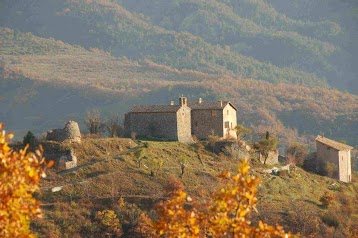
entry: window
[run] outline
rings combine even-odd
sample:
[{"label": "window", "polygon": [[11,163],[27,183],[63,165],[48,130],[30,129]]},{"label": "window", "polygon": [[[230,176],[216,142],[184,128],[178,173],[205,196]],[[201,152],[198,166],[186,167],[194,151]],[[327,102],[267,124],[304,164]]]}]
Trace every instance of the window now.
[{"label": "window", "polygon": [[225,128],[229,128],[229,121],[226,121],[225,124]]},{"label": "window", "polygon": [[195,122],[195,126],[198,126],[198,124],[199,123]]},{"label": "window", "polygon": [[217,117],[217,111],[213,110],[211,112],[211,116],[213,117]]},{"label": "window", "polygon": [[227,115],[229,115],[229,110],[227,110]]}]

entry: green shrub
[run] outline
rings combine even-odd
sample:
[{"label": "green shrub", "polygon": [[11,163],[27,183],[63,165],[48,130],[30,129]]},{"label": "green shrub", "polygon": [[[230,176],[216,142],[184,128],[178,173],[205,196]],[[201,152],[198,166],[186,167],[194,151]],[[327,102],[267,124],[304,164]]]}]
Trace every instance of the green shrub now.
[{"label": "green shrub", "polygon": [[330,162],[326,162],[324,165],[323,169],[324,175],[325,175],[329,177],[336,178],[338,174],[338,166],[335,164]]},{"label": "green shrub", "polygon": [[25,145],[30,144],[28,145],[33,146],[35,142],[36,138],[32,132],[31,131],[27,131],[29,132],[24,136],[23,140],[23,144]]},{"label": "green shrub", "polygon": [[335,214],[334,214],[330,212],[326,212],[328,213],[323,214],[321,218],[322,222],[323,222],[327,225],[331,227],[337,228],[339,225],[340,224],[338,219]]}]

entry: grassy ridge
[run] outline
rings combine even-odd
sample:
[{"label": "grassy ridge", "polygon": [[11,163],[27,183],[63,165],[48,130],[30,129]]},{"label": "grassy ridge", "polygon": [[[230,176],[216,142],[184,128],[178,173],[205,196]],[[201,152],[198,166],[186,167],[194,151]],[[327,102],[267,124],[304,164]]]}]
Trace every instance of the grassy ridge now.
[{"label": "grassy ridge", "polygon": [[[177,183],[182,183],[191,197],[199,202],[208,199],[212,193],[222,186],[225,181],[218,179],[217,175],[222,171],[227,170],[235,173],[238,161],[224,155],[218,156],[205,149],[203,144],[187,145],[174,142],[148,142],[147,149],[129,139],[105,139],[84,139],[81,144],[61,144],[47,141],[43,144],[46,154],[55,158],[70,149],[74,150],[78,158],[80,168],[73,172],[59,173],[60,169],[51,169],[48,173],[48,178],[42,182],[39,198],[44,204],[45,220],[35,222],[34,229],[42,236],[47,237],[51,234],[63,237],[73,237],[77,235],[91,237],[97,228],[94,217],[96,212],[105,209],[117,210],[119,197],[124,198],[125,202],[137,206],[126,206],[131,212],[130,224],[134,227],[136,214],[141,211],[145,211],[151,218],[155,217],[154,204],[164,199]],[[288,176],[282,177],[269,175],[262,172],[266,168],[252,160],[252,173],[261,177],[262,185],[259,190],[259,199],[258,214],[253,214],[252,220],[262,219],[271,224],[280,223],[287,230],[307,236],[314,233],[316,237],[330,236],[331,233],[348,235],[356,229],[354,225],[357,220],[357,205],[354,201],[358,186],[356,182],[349,184],[340,183],[335,180],[309,173],[298,168]],[[328,209],[321,206],[320,197],[327,191],[333,193],[336,198],[334,205]],[[147,157],[139,168],[134,152],[142,148]],[[186,164],[184,176],[180,178],[180,164],[184,160]],[[51,188],[62,186],[61,192],[52,193]],[[333,227],[331,223],[327,221],[326,216],[331,216],[331,221],[339,224]],[[156,170],[156,161],[162,161],[162,166]],[[157,172],[154,177],[149,174],[153,169]],[[124,223],[126,216],[122,216],[120,221]],[[129,236],[135,236],[127,230]]]}]

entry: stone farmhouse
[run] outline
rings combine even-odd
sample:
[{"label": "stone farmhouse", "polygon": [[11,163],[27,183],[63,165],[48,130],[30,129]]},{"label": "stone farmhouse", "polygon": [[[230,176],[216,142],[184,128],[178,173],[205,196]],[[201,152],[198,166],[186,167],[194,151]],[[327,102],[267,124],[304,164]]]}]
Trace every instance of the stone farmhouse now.
[{"label": "stone farmhouse", "polygon": [[231,102],[227,101],[209,102],[204,102],[200,97],[196,103],[189,102],[189,106],[191,109],[191,129],[192,135],[196,136],[199,139],[203,139],[207,138],[211,134],[217,135],[223,138],[237,138],[235,128],[237,125],[237,109]]},{"label": "stone farmhouse", "polygon": [[195,136],[199,139],[204,139],[212,134],[217,135],[223,138],[236,138],[236,134],[234,130],[237,124],[236,107],[231,103],[227,101],[209,102],[204,102],[201,98],[196,102],[188,102],[187,98],[183,96],[179,98],[179,105],[175,105],[173,100],[167,105],[134,106],[125,116],[124,126],[126,136],[129,136],[133,133],[140,137],[153,138],[163,138],[169,140],[174,140],[186,143],[192,141],[192,136]]},{"label": "stone farmhouse", "polygon": [[332,163],[337,165],[337,169],[335,178],[341,181],[346,182],[351,182],[352,178],[351,167],[351,150],[353,147],[327,138],[322,136],[317,136],[316,140],[317,152],[317,166],[321,166],[328,162]]}]

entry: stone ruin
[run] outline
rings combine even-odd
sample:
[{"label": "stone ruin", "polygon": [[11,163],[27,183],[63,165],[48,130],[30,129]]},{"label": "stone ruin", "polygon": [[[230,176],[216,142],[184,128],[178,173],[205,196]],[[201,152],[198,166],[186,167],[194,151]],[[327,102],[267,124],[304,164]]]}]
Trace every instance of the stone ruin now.
[{"label": "stone ruin", "polygon": [[74,121],[69,121],[69,123],[68,121],[63,129],[57,129],[51,130],[47,132],[46,140],[62,142],[65,142],[63,141],[74,143],[72,142],[79,143],[81,142],[81,135],[78,123]]},{"label": "stone ruin", "polygon": [[73,150],[71,149],[67,154],[60,157],[58,165],[59,168],[64,170],[69,169],[76,167],[77,167],[77,158]]},{"label": "stone ruin", "polygon": [[[278,164],[279,160],[279,155],[278,151],[270,151],[266,160],[266,164],[269,165],[271,165]],[[262,164],[264,164],[265,157],[264,159],[264,157],[261,153],[257,152],[258,154],[259,159]]]}]

